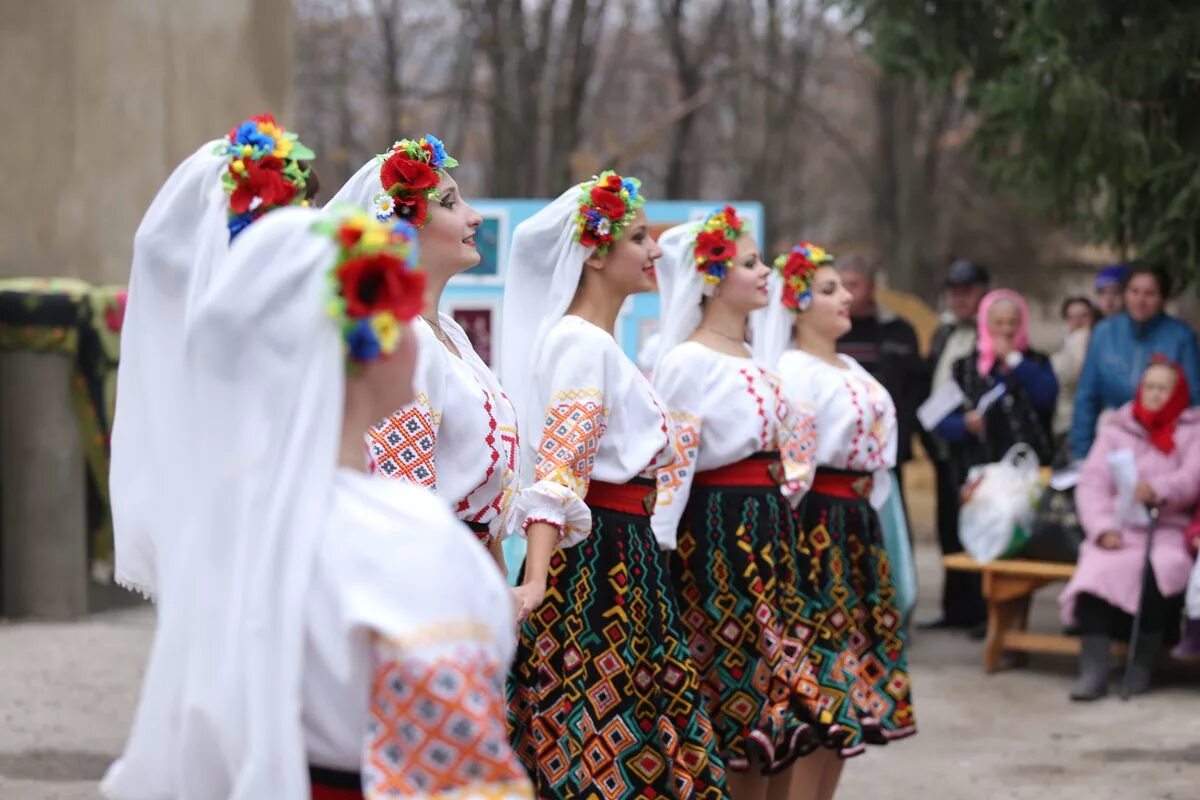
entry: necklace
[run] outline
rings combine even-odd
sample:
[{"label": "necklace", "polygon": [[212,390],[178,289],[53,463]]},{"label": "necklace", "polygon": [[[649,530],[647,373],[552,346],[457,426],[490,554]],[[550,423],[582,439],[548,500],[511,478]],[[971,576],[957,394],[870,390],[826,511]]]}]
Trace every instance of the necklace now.
[{"label": "necklace", "polygon": [[745,345],[745,338],[732,336],[723,332],[710,327],[704,327],[700,329],[740,345]]},{"label": "necklace", "polygon": [[421,314],[422,318],[426,321],[434,333],[436,338],[451,352],[455,352],[457,350],[442,329],[439,321],[431,320],[427,315]]}]

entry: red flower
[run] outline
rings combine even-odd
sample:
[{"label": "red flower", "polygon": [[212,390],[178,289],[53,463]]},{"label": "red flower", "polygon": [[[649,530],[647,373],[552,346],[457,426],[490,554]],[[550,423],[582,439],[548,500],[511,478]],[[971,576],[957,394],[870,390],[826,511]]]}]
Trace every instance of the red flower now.
[{"label": "red flower", "polygon": [[348,259],[338,266],[337,275],[341,285],[341,292],[346,302],[346,315],[353,319],[360,319],[379,312],[390,311],[400,320],[410,319],[420,312],[424,304],[425,274],[410,271],[402,260],[388,253],[379,253],[374,255]]},{"label": "red flower", "polygon": [[607,188],[610,192],[618,193],[622,188],[622,178],[618,175],[614,174],[607,177],[604,188]]},{"label": "red flower", "polygon": [[394,212],[398,218],[405,220],[415,227],[420,228],[428,221],[428,204],[426,196],[422,193],[414,194],[404,193],[395,197],[395,208]]},{"label": "red flower", "polygon": [[347,225],[340,228],[338,232],[338,238],[342,247],[348,250],[354,247],[362,236],[363,229]]},{"label": "red flower", "polygon": [[708,262],[723,262],[734,258],[736,254],[736,246],[728,239],[723,232],[703,231],[698,234],[695,250],[697,260]]},{"label": "red flower", "polygon": [[621,222],[626,212],[625,202],[618,194],[599,187],[594,187],[591,191],[590,196],[594,208],[613,222]]},{"label": "red flower", "polygon": [[230,197],[230,209],[235,214],[242,214],[251,210],[251,205],[256,197],[261,201],[253,210],[256,212],[291,203],[297,191],[295,186],[274,165],[283,166],[279,159],[267,157],[257,162],[252,160],[245,160],[245,172],[239,176],[237,185]]},{"label": "red flower", "polygon": [[741,219],[737,216],[735,209],[730,206],[725,206],[723,210],[726,226],[736,230],[740,230],[742,223]]},{"label": "red flower", "polygon": [[437,172],[429,164],[410,158],[402,152],[396,152],[387,158],[381,168],[380,179],[384,189],[390,191],[396,184],[400,184],[405,190],[413,192],[423,192],[437,186],[439,179]]},{"label": "red flower", "polygon": [[127,291],[118,291],[115,296],[113,303],[106,308],[105,313],[105,319],[106,325],[111,332],[118,333],[121,331],[125,314],[127,301]]},{"label": "red flower", "polygon": [[580,235],[580,244],[586,247],[597,247],[606,246],[612,243],[613,239],[611,234],[601,235],[591,229],[585,228]]},{"label": "red flower", "polygon": [[434,151],[431,145],[427,142],[422,144],[422,148],[428,156],[428,161],[431,165],[435,157]]}]

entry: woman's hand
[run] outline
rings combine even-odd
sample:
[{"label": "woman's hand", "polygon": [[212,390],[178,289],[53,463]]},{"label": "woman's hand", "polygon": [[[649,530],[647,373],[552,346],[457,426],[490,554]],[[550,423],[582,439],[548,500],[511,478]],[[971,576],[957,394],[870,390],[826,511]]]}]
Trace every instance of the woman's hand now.
[{"label": "woman's hand", "polygon": [[545,598],[546,584],[544,580],[540,581],[531,580],[512,589],[517,623],[521,623],[534,611],[539,607]]},{"label": "woman's hand", "polygon": [[980,412],[973,410],[966,413],[964,417],[964,426],[966,430],[978,438],[983,438],[984,434],[984,417]]},{"label": "woman's hand", "polygon": [[1097,544],[1100,548],[1108,550],[1115,550],[1120,549],[1123,545],[1123,540],[1119,533],[1112,531],[1104,531],[1097,539]]},{"label": "woman's hand", "polygon": [[1157,494],[1150,485],[1143,481],[1137,484],[1133,492],[1134,499],[1138,502],[1148,506],[1155,506],[1158,502]]}]

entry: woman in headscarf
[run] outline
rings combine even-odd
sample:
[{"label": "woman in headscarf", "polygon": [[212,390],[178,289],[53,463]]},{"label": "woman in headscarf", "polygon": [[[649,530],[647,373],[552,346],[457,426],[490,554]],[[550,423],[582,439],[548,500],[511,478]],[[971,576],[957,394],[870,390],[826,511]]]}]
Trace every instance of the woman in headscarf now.
[{"label": "woman in headscarf", "polygon": [[475,237],[482,219],[461,195],[448,170],[458,165],[435,136],[428,134],[418,140],[399,140],[388,152],[369,160],[330,201],[345,202],[370,210],[379,220],[406,220],[418,229],[423,271],[427,276],[426,309],[414,327],[423,353],[414,379],[415,398],[371,426],[366,439],[373,470],[386,476],[429,488],[443,498],[489,549],[502,569],[501,541],[507,529],[511,500],[519,481],[519,447],[515,410],[492,371],[476,353],[466,333],[450,315],[437,311],[443,291],[449,279],[481,263]]},{"label": "woman in headscarf", "polygon": [[127,305],[122,328],[111,451],[109,487],[115,537],[115,578],[118,584],[151,597],[158,593],[157,550],[168,546],[177,524],[170,520],[190,495],[189,442],[186,437],[191,411],[183,347],[185,325],[229,251],[230,244],[247,226],[275,208],[308,202],[317,191],[317,178],[307,164],[315,155],[267,114],[244,120],[222,138],[204,144],[175,169],[152,202],[135,235]]},{"label": "woman in headscarf", "polygon": [[[971,467],[1000,460],[1012,446],[1022,443],[1031,446],[1044,466],[1053,461],[1052,421],[1057,399],[1058,383],[1050,361],[1045,355],[1030,348],[1028,338],[1028,310],[1022,296],[1001,288],[986,295],[979,306],[977,347],[974,353],[955,362],[952,367],[952,375],[966,397],[966,406],[944,418],[936,427],[935,434],[950,444],[950,462],[957,485],[962,486]],[[978,408],[986,397],[991,402],[982,409]]]},{"label": "woman in headscarf", "polygon": [[672,227],[658,238],[665,255],[658,270],[661,303],[660,354],[653,378],[678,431],[676,465],[660,479],[652,526],[661,546],[674,552],[672,571],[683,624],[701,680],[702,692],[729,775],[729,791],[734,800],[786,796],[792,776],[790,765],[814,740],[803,718],[803,699],[788,681],[789,657],[803,649],[788,620],[799,621],[800,596],[796,571],[795,535],[788,498],[797,503],[811,481],[815,442],[810,419],[794,413],[781,391],[778,376],[755,362],[745,340],[749,315],[767,305],[769,271],[746,221],[727,205],[699,221]]},{"label": "woman in headscarf", "polygon": [[662,252],[649,233],[638,182],[609,171],[568,190],[514,230],[504,301],[502,369],[521,417],[535,480],[516,501],[515,520],[529,542],[520,587],[522,625],[515,667],[509,683],[509,719],[515,748],[532,775],[538,798],[635,797],[718,798],[725,796],[725,777],[673,597],[666,554],[659,549],[650,524],[656,481],[668,479],[675,460],[670,417],[648,381],[612,337],[619,311],[627,296],[655,289],[655,263]]},{"label": "woman in headscarf", "polygon": [[423,306],[423,276],[410,270],[416,257],[415,234],[406,224],[382,224],[364,215],[296,209],[276,213],[243,236],[188,326],[197,449],[192,514],[177,520],[179,539],[160,564],[164,581],[158,626],[130,742],[101,785],[107,798],[225,800],[390,797],[455,798],[467,796],[532,799],[528,780],[506,744],[502,681],[514,644],[508,591],[496,568],[471,536],[430,492],[368,475],[362,456],[362,426],[411,398],[416,346],[410,323]]},{"label": "woman in headscarf", "polygon": [[[1083,466],[1075,492],[1078,515],[1086,536],[1075,573],[1060,598],[1063,619],[1078,624],[1082,639],[1078,682],[1071,692],[1072,700],[1095,700],[1107,693],[1110,638],[1128,639],[1139,603],[1143,604],[1141,633],[1134,659],[1130,686],[1136,694],[1149,690],[1155,658],[1164,641],[1175,636],[1182,599],[1193,562],[1183,537],[1200,494],[1200,411],[1190,408],[1190,392],[1185,373],[1175,363],[1153,363],[1145,372],[1134,401],[1102,418],[1097,438]],[[1151,554],[1152,573],[1143,575],[1143,563],[1149,519],[1140,506],[1157,506],[1159,517]],[[1113,462],[1131,456],[1138,480],[1131,493],[1122,490],[1114,475]]]},{"label": "woman in headscarf", "polygon": [[[772,303],[755,328],[755,348],[766,363],[777,363],[787,398],[799,412],[813,419],[816,472],[795,514],[800,595],[804,598],[792,635],[804,643],[794,675],[796,691],[806,698],[808,716],[823,747],[797,762],[795,783],[800,797],[824,800],[834,797],[845,759],[863,752],[869,744],[881,745],[916,733],[902,612],[897,608],[890,563],[877,510],[888,496],[897,450],[897,420],[894,404],[885,389],[853,359],[837,352],[837,340],[850,329],[850,297],[828,253],[805,241],[775,261],[778,272]],[[795,349],[783,351],[794,333]]]}]

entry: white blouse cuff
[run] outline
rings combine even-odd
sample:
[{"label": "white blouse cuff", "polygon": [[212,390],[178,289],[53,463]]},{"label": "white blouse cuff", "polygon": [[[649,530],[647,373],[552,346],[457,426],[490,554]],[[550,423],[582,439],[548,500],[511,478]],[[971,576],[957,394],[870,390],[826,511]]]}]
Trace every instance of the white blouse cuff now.
[{"label": "white blouse cuff", "polygon": [[572,547],[590,536],[592,521],[590,509],[576,494],[567,487],[544,479],[523,490],[515,502],[515,518],[521,520],[519,530],[523,536],[529,524],[540,522],[558,527],[560,534],[559,547]]}]

